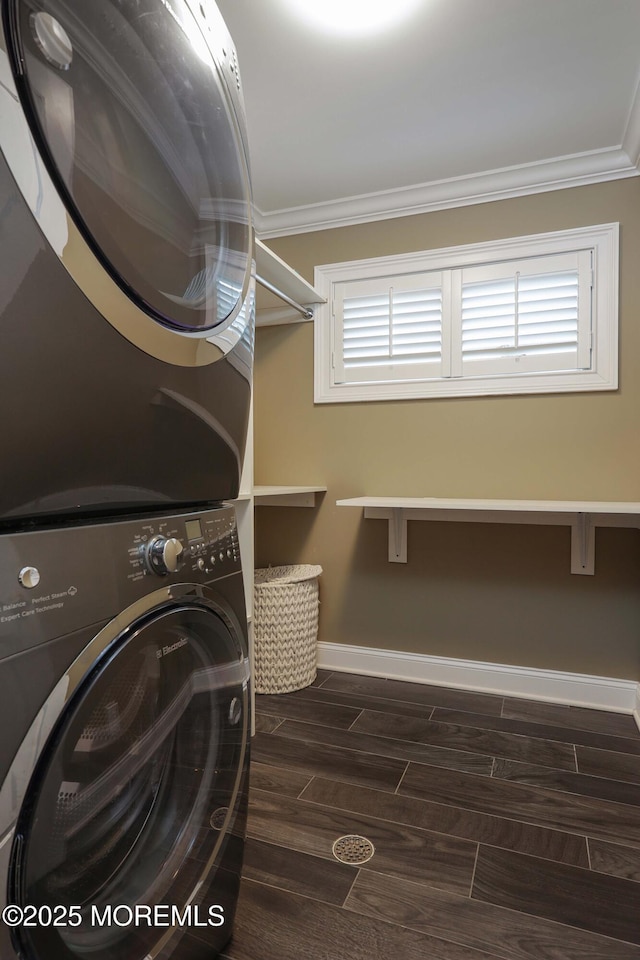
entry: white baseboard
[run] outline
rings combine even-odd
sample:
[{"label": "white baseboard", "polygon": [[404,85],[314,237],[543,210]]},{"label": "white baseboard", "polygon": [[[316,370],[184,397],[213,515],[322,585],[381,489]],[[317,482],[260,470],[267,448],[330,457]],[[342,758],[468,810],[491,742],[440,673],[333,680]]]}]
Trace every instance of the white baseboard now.
[{"label": "white baseboard", "polygon": [[640,684],[638,684],[636,690],[636,700],[635,707],[633,711],[633,715],[637,725],[640,730]]},{"label": "white baseboard", "polygon": [[318,666],[324,669],[448,686],[501,695],[527,698],[632,714],[640,729],[640,686],[636,681],[449,658],[340,644],[320,642],[318,646]]}]

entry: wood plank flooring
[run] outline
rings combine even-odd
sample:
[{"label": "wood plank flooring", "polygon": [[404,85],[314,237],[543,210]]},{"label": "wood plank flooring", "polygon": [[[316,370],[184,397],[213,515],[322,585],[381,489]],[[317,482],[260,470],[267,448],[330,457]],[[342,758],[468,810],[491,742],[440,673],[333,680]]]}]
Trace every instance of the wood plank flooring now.
[{"label": "wood plank flooring", "polygon": [[[252,745],[252,773],[246,858],[234,935],[223,956],[229,960],[576,960],[640,960],[640,734],[632,717],[558,704],[549,704],[419,684],[321,671],[313,686],[289,695],[257,697],[257,733]],[[332,853],[333,841],[348,833],[367,837],[375,847],[373,858],[358,866],[337,862]]]}]

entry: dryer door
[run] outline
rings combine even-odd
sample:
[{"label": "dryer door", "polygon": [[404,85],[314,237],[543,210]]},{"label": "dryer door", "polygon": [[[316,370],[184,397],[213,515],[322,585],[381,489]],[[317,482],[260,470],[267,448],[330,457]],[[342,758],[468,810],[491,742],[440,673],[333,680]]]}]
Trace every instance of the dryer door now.
[{"label": "dryer door", "polygon": [[[177,934],[176,925],[205,927],[211,943],[224,943],[231,931],[223,926],[230,923],[236,889],[225,887],[222,877],[239,876],[244,822],[243,772],[246,764],[248,715],[246,665],[239,639],[221,612],[201,603],[161,608],[151,618],[134,626],[111,645],[79,686],[62,713],[33,774],[18,822],[10,875],[9,902],[39,907],[35,926],[14,929],[16,953],[37,960],[138,960],[156,956]],[[56,908],[65,925],[55,925]]]},{"label": "dryer door", "polygon": [[[18,154],[15,125],[4,134],[3,151],[41,226],[61,260],[90,299],[127,337],[141,339],[135,328],[147,318],[171,330],[202,335],[224,329],[238,315],[250,286],[252,243],[249,181],[237,67],[230,39],[214,3],[193,12],[187,0],[96,0],[72,5],[62,0],[14,0],[6,4],[17,89],[44,169],[29,156],[28,145]],[[124,324],[118,319],[118,300],[104,294],[109,276],[142,316],[130,312]],[[63,201],[61,226],[59,209],[47,195],[53,189]],[[92,265],[93,257],[103,266],[100,272]],[[154,353],[152,337],[146,345]]]}]

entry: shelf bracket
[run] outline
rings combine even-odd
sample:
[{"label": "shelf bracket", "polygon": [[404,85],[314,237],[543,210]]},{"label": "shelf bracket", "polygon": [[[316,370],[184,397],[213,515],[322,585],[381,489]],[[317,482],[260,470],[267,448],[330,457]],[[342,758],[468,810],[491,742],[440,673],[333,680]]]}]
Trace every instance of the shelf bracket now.
[{"label": "shelf bracket", "polygon": [[407,563],[407,517],[403,508],[391,508],[387,509],[373,508],[364,508],[364,518],[383,519],[388,520],[388,562]]},{"label": "shelf bracket", "polygon": [[407,520],[403,508],[394,508],[389,523],[389,562],[407,563]]},{"label": "shelf bracket", "polygon": [[592,515],[588,513],[578,513],[572,521],[571,528],[571,574],[594,575],[595,571],[595,528]]}]

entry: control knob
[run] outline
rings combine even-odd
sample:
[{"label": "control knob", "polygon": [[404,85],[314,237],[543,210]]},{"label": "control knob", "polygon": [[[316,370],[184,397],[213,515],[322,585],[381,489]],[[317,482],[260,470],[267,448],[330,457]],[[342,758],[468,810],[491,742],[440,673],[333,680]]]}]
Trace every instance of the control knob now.
[{"label": "control knob", "polygon": [[180,540],[172,537],[168,538],[158,534],[150,540],[142,549],[145,562],[150,571],[158,575],[164,575],[177,572],[182,567],[184,548]]},{"label": "control knob", "polygon": [[20,571],[18,575],[18,579],[21,585],[27,589],[33,589],[40,583],[40,574],[38,569],[33,566],[25,566]]}]

